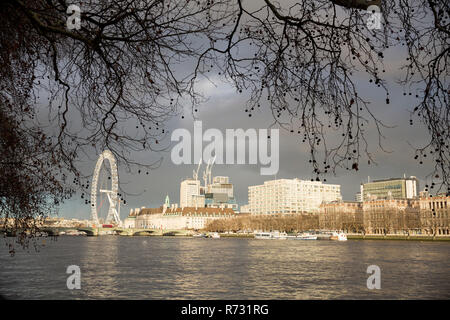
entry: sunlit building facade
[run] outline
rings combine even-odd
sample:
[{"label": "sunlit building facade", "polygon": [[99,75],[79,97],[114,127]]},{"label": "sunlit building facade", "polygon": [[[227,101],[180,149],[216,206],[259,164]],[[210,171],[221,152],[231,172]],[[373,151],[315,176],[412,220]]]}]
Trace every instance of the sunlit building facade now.
[{"label": "sunlit building facade", "polygon": [[204,195],[205,207],[214,208],[227,208],[235,210],[233,211],[238,211],[238,205],[235,200],[234,195],[234,190],[233,186],[230,182],[229,177],[225,176],[214,176],[212,183],[207,185],[204,189],[205,194]]},{"label": "sunlit building facade", "polygon": [[421,222],[423,233],[433,235],[450,235],[450,196],[443,195],[431,196],[427,195],[426,197],[420,198],[420,214]]},{"label": "sunlit building facade", "polygon": [[142,229],[181,230],[185,229],[200,230],[205,228],[209,222],[218,219],[229,219],[237,216],[235,212],[231,209],[227,208],[183,207],[183,208],[173,205],[169,208],[165,206],[157,208],[143,208],[136,210],[127,217],[128,223],[127,227]]},{"label": "sunlit building facade", "polygon": [[191,179],[187,179],[183,181],[182,181],[180,185],[180,207],[193,207],[198,206],[199,202],[201,205],[201,199],[197,199],[200,197],[200,181],[198,180]]},{"label": "sunlit building facade", "polygon": [[397,178],[378,180],[361,184],[361,200],[363,201],[379,199],[413,199],[417,197],[418,193],[418,181],[416,177],[413,176],[408,178]]},{"label": "sunlit building facade", "polygon": [[358,232],[363,230],[363,206],[361,202],[353,201],[335,201],[333,202],[320,204],[319,225],[320,229],[335,230],[343,230],[346,232]]},{"label": "sunlit building facade", "polygon": [[307,213],[318,213],[321,204],[342,199],[340,189],[340,185],[327,184],[317,181],[309,181],[297,179],[278,179],[278,180],[265,181],[263,185],[251,186],[248,189],[248,199],[249,197],[248,209],[250,213],[255,215],[260,214],[284,214]]},{"label": "sunlit building facade", "polygon": [[363,216],[365,232],[371,234],[416,234],[421,233],[421,225],[418,199],[376,199],[365,201],[363,203]]}]

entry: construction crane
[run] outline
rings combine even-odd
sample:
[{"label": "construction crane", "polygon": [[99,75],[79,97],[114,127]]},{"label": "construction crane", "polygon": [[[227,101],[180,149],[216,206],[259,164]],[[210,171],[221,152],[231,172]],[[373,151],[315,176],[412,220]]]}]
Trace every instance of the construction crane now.
[{"label": "construction crane", "polygon": [[206,168],[205,169],[203,173],[203,177],[204,183],[205,193],[207,192],[208,180],[208,175],[211,159],[208,159]]},{"label": "construction crane", "polygon": [[203,173],[203,177],[204,183],[205,193],[208,192],[208,186],[211,185],[212,181],[212,167],[215,162],[216,158],[216,156],[214,156],[214,157],[211,161],[211,157],[207,162],[207,165]]},{"label": "construction crane", "polygon": [[212,159],[211,165],[209,169],[208,176],[209,181],[209,185],[213,184],[212,183],[212,168],[215,162],[216,158],[216,156],[214,156],[213,161]]},{"label": "construction crane", "polygon": [[198,174],[200,167],[202,163],[202,158],[200,158],[199,163],[197,169],[198,170],[193,170],[193,178],[194,180],[198,180]]}]

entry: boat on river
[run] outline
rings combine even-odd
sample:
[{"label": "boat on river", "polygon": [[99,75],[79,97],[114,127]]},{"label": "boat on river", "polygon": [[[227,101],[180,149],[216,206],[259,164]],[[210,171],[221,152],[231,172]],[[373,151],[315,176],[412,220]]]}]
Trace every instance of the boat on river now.
[{"label": "boat on river", "polygon": [[347,235],[345,233],[341,232],[333,232],[330,238],[330,240],[345,241],[347,241]]},{"label": "boat on river", "polygon": [[298,240],[317,240],[317,235],[312,234],[308,233],[301,233],[299,234],[293,238],[291,239]]},{"label": "boat on river", "polygon": [[284,240],[288,238],[288,234],[284,232],[275,231],[271,232],[255,232],[254,234],[254,238],[257,239],[273,239]]},{"label": "boat on river", "polygon": [[197,238],[207,238],[207,235],[203,233],[195,233],[197,234],[193,234],[192,237]]}]

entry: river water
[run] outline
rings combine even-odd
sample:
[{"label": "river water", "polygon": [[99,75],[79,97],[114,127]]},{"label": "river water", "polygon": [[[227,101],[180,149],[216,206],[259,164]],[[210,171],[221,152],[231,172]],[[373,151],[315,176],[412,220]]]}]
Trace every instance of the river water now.
[{"label": "river water", "polygon": [[[82,237],[60,236],[55,242],[45,238],[45,246],[38,252],[19,249],[14,257],[10,256],[6,247],[0,248],[0,295],[8,299],[433,299],[450,299],[450,243],[442,242],[351,240],[346,242],[328,241],[264,240],[230,238],[210,239],[175,237],[124,237],[116,236]],[[370,265],[378,265],[381,271],[381,289],[368,290],[366,282],[369,275],[366,268]],[[68,265],[80,266],[81,290],[69,290],[66,283],[69,276],[66,272]]]}]

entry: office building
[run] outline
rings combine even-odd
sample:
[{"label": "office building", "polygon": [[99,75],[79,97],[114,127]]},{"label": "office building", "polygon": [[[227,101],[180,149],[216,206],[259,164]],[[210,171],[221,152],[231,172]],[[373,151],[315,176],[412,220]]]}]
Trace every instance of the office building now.
[{"label": "office building", "polygon": [[232,209],[237,212],[238,208],[238,205],[235,200],[234,196],[233,185],[229,182],[229,177],[223,176],[217,176],[213,178],[212,183],[207,185],[204,189],[205,191],[204,197],[205,201],[205,207],[214,208],[227,208]]},{"label": "office building", "polygon": [[201,203],[201,200],[197,199],[200,195],[200,181],[198,180],[191,179],[187,179],[183,181],[182,181],[180,185],[180,207],[195,207],[197,203]]},{"label": "office building", "polygon": [[249,200],[248,205],[248,209],[251,214],[284,214],[307,213],[318,213],[320,205],[324,202],[330,202],[342,199],[339,185],[325,184],[318,181],[309,181],[297,179],[278,179],[278,180],[265,181],[263,185],[251,186],[248,187],[248,194]]},{"label": "office building", "polygon": [[418,180],[413,176],[408,178],[395,178],[379,180],[374,181],[361,184],[361,193],[363,201],[379,199],[413,199],[417,197],[418,191]]}]

